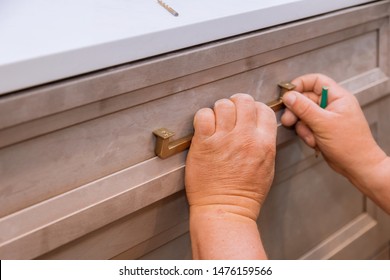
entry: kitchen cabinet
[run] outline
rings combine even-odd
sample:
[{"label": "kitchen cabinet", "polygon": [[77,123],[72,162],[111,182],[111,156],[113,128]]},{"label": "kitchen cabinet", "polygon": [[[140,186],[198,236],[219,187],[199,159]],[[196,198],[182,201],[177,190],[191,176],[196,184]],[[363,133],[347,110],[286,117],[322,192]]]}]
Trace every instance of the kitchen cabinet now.
[{"label": "kitchen cabinet", "polygon": [[[330,76],[357,96],[375,137],[385,151],[390,153],[389,38],[389,1],[378,1],[239,35],[101,70],[11,93],[0,97],[0,255],[2,259],[190,259],[191,254],[188,226],[188,209],[184,191],[185,151],[165,159],[156,158],[154,151],[156,139],[152,132],[162,126],[173,130],[179,138],[191,133],[193,115],[199,108],[212,106],[216,100],[241,92],[249,93],[257,100],[269,102],[279,98],[278,83],[309,72],[319,72]],[[271,259],[371,259],[387,252],[390,239],[390,218],[343,178],[332,171],[321,157],[317,158],[298,138],[294,132],[279,125],[275,180],[259,220],[264,246]]]}]

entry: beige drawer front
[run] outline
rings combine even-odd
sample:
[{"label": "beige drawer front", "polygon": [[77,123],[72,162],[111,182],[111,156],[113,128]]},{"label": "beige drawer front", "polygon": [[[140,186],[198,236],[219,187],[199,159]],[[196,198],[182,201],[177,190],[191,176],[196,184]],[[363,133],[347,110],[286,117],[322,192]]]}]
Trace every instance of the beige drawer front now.
[{"label": "beige drawer front", "polygon": [[[169,56],[128,66],[130,70],[119,70],[111,77],[111,71],[86,78],[76,78],[73,84],[66,82],[0,100],[0,106],[21,104],[56,99],[49,93],[70,94],[70,89],[79,86],[79,98],[69,97],[69,101],[57,102],[49,111],[29,112],[2,122],[0,149],[0,198],[0,257],[5,258],[121,258],[126,257],[139,258],[170,241],[186,242],[188,211],[183,193],[185,152],[164,160],[154,157],[155,140],[152,131],[161,127],[168,127],[180,137],[192,132],[192,117],[200,107],[211,107],[216,100],[240,92],[245,92],[264,102],[272,101],[278,97],[277,83],[307,72],[320,72],[330,75],[356,93],[362,105],[373,102],[389,93],[388,70],[388,15],[382,11],[388,2],[372,4],[268,31],[263,31]],[[331,173],[322,161],[314,158],[298,141],[290,130],[278,127],[278,142],[277,177],[262,219],[269,231],[264,230],[264,240],[272,258],[299,258],[333,233],[364,213],[363,197],[340,178]],[[105,84],[118,82],[120,89],[116,94],[100,93],[99,99],[85,91],[90,80],[95,82],[94,89],[101,84],[110,91],[116,91]],[[318,206],[303,226],[306,233],[294,231],[293,220],[312,204]],[[339,197],[338,205],[347,209],[333,208],[320,228],[307,229],[308,225],[322,217],[324,209],[335,196]],[[176,67],[189,68],[188,73],[168,69],[172,79],[158,80],[153,69],[162,65],[172,69]],[[279,231],[286,244],[281,254],[278,245],[272,238]],[[285,234],[306,240],[305,244],[290,244]],[[373,127],[380,126],[381,119],[374,114],[369,119]],[[277,215],[284,228],[280,229],[274,225],[272,215]],[[152,73],[141,81],[136,72],[146,73],[146,68]],[[266,42],[267,50],[259,43],[270,37],[280,39]],[[232,54],[246,46],[238,60]],[[312,177],[316,177],[316,186],[305,185]],[[327,23],[335,21],[340,25],[321,28]],[[124,86],[123,80],[129,81],[134,77],[135,81]],[[279,207],[287,199],[290,207]],[[169,258],[165,249],[160,258]],[[297,36],[285,36],[293,31],[297,32]],[[302,34],[310,26],[317,27]],[[151,256],[159,256],[158,250]],[[320,197],[326,191],[327,197]],[[306,202],[300,203],[302,196]],[[197,67],[190,65],[192,60]]]},{"label": "beige drawer front", "polygon": [[[377,70],[377,55],[376,51],[377,33],[373,30],[344,41],[345,35],[343,31],[340,35],[342,41],[338,42],[264,66],[243,72],[160,99],[123,110],[4,148],[0,151],[0,160],[5,163],[2,169],[2,195],[6,199],[0,209],[0,215],[6,215],[113,173],[150,159],[154,157],[154,138],[152,131],[161,127],[166,127],[175,131],[178,137],[188,134],[192,129],[192,118],[198,108],[212,106],[217,99],[228,97],[237,92],[246,92],[251,94],[257,99],[266,102],[276,99],[278,94],[278,82],[300,74],[314,71],[327,73],[341,81],[359,76],[359,79],[369,79],[361,76],[375,70],[380,79],[383,73]],[[244,63],[260,64],[264,56],[248,58]],[[324,43],[329,44],[329,38]]]}]

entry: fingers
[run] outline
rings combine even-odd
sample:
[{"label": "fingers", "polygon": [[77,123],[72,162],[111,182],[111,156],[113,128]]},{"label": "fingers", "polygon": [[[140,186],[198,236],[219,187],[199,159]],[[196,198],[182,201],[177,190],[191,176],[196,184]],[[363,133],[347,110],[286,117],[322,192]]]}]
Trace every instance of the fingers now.
[{"label": "fingers", "polygon": [[[327,111],[321,108],[310,99],[304,96],[298,92],[290,91],[285,94],[282,99],[287,108],[297,117],[302,120],[306,123],[311,127],[315,125],[318,119],[325,117]],[[293,117],[290,116],[290,119],[287,121],[291,121]]]},{"label": "fingers", "polygon": [[[284,95],[283,100],[287,108],[281,118],[282,124],[286,126],[292,126],[301,118],[307,125],[313,129],[313,126],[318,118],[324,117],[326,113],[318,106],[320,103],[322,92],[324,86],[328,87],[328,105],[332,104],[336,100],[347,96],[351,96],[353,95],[340,86],[332,79],[322,74],[306,74],[295,79],[291,82],[296,86],[294,93],[289,92]],[[292,102],[296,101],[296,103],[292,104]],[[302,93],[300,95],[296,92]]]},{"label": "fingers", "polygon": [[263,128],[269,131],[276,131],[276,118],[274,113],[271,108],[264,104],[259,102],[255,102],[252,96],[245,94],[234,94],[229,101],[229,99],[222,99],[217,101],[214,106],[214,110],[207,108],[200,109],[195,115],[194,120],[195,136],[203,137],[204,138],[212,136],[215,132],[228,132],[236,128],[254,128]]},{"label": "fingers", "polygon": [[293,113],[287,108],[286,108],[282,116],[281,117],[281,123],[285,126],[289,127],[294,125],[296,124],[298,120],[297,116]]},{"label": "fingers", "polygon": [[309,127],[307,125],[300,121],[298,121],[295,128],[298,135],[307,145],[313,148],[316,147],[316,141],[313,133]]},{"label": "fingers", "polygon": [[[286,108],[282,116],[281,117],[281,123],[285,126],[291,126],[295,125],[298,120],[298,118],[292,111],[287,108]],[[302,94],[317,104],[320,104],[320,97],[317,95],[313,93],[304,93]]]},{"label": "fingers", "polygon": [[320,74],[309,74],[298,77],[291,82],[297,87],[293,90],[303,93],[313,93],[318,96],[321,96],[323,86],[328,87],[329,91],[329,95],[328,98],[329,102],[333,102],[333,101],[342,97],[346,95],[352,95],[348,91],[343,88],[332,79],[324,75]]},{"label": "fingers", "polygon": [[216,131],[230,131],[235,127],[236,121],[236,107],[234,103],[230,100],[228,99],[221,99],[216,102],[214,106],[214,109],[216,121]]},{"label": "fingers", "polygon": [[321,95],[323,85],[324,86],[330,87],[336,85],[337,85],[335,81],[328,77],[324,75],[320,74],[309,74],[298,77],[291,82],[296,86],[294,90],[300,92],[313,92],[318,95]]},{"label": "fingers", "polygon": [[276,133],[277,125],[276,116],[272,109],[265,104],[260,102],[255,102],[257,120],[256,125],[257,123],[257,128],[263,128],[267,131],[271,131]]},{"label": "fingers", "polygon": [[205,138],[212,136],[215,132],[216,128],[216,121],[215,117],[214,112],[212,109],[208,108],[204,108],[199,110],[196,114],[194,118],[194,126],[195,132],[194,134],[196,137]]},{"label": "fingers", "polygon": [[247,94],[244,94],[241,93],[233,95],[230,99],[234,102],[236,109],[236,126],[243,126],[256,127],[256,108],[255,103],[253,97]]},{"label": "fingers", "polygon": [[265,104],[260,102],[255,102],[252,96],[245,94],[236,94],[231,97],[236,107],[236,123],[235,127],[240,128],[259,128],[270,133],[276,137],[276,133],[277,125],[276,118],[275,114],[272,109]]}]

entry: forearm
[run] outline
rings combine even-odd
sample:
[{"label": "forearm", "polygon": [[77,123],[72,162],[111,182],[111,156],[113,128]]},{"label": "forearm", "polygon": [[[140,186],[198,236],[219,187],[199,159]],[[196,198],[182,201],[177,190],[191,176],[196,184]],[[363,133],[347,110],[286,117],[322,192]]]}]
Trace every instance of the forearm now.
[{"label": "forearm", "polygon": [[390,157],[386,156],[376,164],[371,166],[368,164],[366,169],[359,172],[348,177],[348,178],[358,189],[372,200],[379,206],[389,214],[390,214]]},{"label": "forearm", "polygon": [[216,207],[209,207],[209,209],[190,209],[190,229],[193,257],[195,259],[266,259],[267,257],[264,250],[257,225],[255,221],[247,217],[228,212]]}]

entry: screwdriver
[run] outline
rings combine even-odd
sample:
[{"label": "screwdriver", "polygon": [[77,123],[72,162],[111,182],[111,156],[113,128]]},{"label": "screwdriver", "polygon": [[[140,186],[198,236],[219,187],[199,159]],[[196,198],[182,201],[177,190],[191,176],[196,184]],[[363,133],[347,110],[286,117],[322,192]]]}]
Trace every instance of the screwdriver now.
[{"label": "screwdriver", "polygon": [[177,16],[175,17],[179,16],[179,13],[177,12],[171,7],[165,3],[161,0],[157,0],[158,3],[169,12],[174,16]]}]

